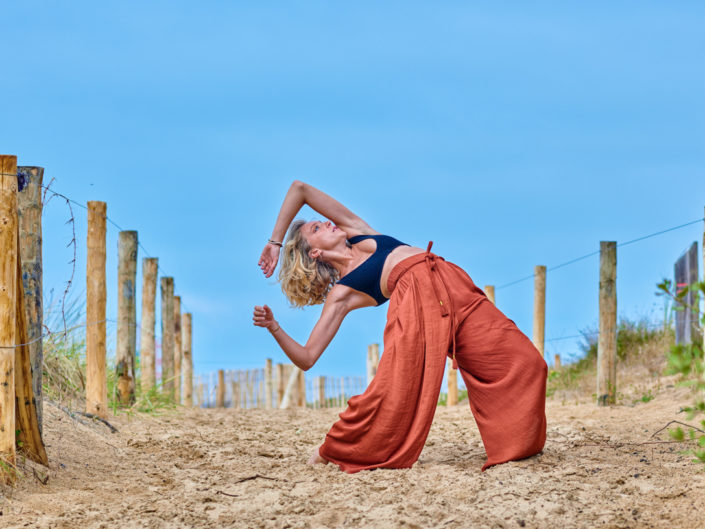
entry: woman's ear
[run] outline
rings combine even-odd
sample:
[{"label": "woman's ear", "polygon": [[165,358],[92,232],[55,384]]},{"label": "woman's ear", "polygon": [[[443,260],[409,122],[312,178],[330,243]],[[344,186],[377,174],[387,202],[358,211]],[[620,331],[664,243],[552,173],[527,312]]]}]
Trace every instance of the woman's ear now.
[{"label": "woman's ear", "polygon": [[322,254],[322,250],[315,248],[317,249],[311,249],[309,252],[309,257],[315,260],[316,260],[320,258]]}]

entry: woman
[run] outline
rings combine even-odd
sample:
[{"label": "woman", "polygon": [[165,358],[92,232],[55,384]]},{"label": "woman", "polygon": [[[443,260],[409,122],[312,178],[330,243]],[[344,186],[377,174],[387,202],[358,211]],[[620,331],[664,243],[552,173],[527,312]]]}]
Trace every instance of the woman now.
[{"label": "woman", "polygon": [[[295,180],[285,197],[271,237],[260,256],[259,265],[267,278],[273,274],[283,245],[282,265],[278,274],[282,289],[292,304],[299,307],[324,303],[321,315],[305,345],[300,345],[284,332],[267,305],[254,307],[254,325],[267,328],[293,363],[305,371],[312,367],[334,337],[347,313],[355,309],[390,302],[384,334],[384,350],[376,375],[364,394],[350,398],[347,407],[310,460],[311,464],[333,462],[346,472],[377,468],[409,468],[417,460],[425,443],[437,404],[447,356],[453,358],[453,367],[460,370],[487,454],[483,470],[489,466],[534,455],[543,448],[546,433],[545,396],[547,365],[527,337],[491,303],[463,270],[429,251],[407,245],[378,232],[340,203],[310,185]],[[293,223],[285,244],[280,242],[294,217],[305,203],[329,220]]]}]

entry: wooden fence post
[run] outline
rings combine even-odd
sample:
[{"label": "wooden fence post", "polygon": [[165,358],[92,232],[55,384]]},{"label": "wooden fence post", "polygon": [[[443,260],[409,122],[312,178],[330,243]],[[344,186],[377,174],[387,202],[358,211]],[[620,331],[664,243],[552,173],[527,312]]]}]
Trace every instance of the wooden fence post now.
[{"label": "wooden fence post", "polygon": [[305,372],[297,367],[293,368],[298,371],[298,407],[306,407],[306,389]]},{"label": "wooden fence post", "polygon": [[192,344],[192,313],[184,313],[182,316],[182,335],[183,369],[183,404],[188,407],[193,407],[193,367]]},{"label": "wooden fence post", "polygon": [[[233,408],[240,408],[240,383],[235,381],[238,379],[234,377],[230,384],[232,386],[233,398]],[[237,378],[237,371],[235,376]]]},{"label": "wooden fence post", "polygon": [[36,405],[37,420],[40,433],[42,432],[43,417],[42,383],[43,361],[42,335],[43,329],[43,300],[42,239],[42,199],[43,167],[22,166],[17,169],[24,177],[24,187],[18,190],[19,247],[22,269],[22,276],[25,304],[25,313],[27,324],[27,336],[30,343],[29,350],[32,373],[32,387]]},{"label": "wooden fence post", "polygon": [[485,293],[488,299],[494,304],[496,304],[495,301],[495,287],[492,285],[485,285],[484,290]]},{"label": "wooden fence post", "polygon": [[340,381],[340,385],[341,389],[340,394],[340,407],[344,407],[346,405],[345,384],[345,378],[341,376]]},{"label": "wooden fence post", "polygon": [[[280,409],[286,409],[292,406],[306,406],[305,395],[305,383],[304,372],[294,365],[286,365],[285,374],[288,374],[286,385],[280,406]],[[303,379],[303,388],[301,387]]]},{"label": "wooden fence post", "polygon": [[446,402],[447,406],[454,406],[458,404],[458,386],[457,369],[453,369],[452,364],[452,359],[449,358],[447,361],[448,370],[447,371],[447,379],[448,393]]},{"label": "wooden fence post", "polygon": [[376,374],[379,361],[379,344],[375,343],[368,345],[367,362],[367,385],[369,385]]},{"label": "wooden fence post", "polygon": [[127,406],[135,401],[135,361],[136,339],[136,279],[138,235],[136,231],[120,231],[118,245],[118,311],[116,361],[116,375],[119,398],[122,405]]},{"label": "wooden fence post", "polygon": [[220,369],[222,370],[218,370],[218,382],[216,396],[216,407],[223,408],[225,404],[225,383],[224,370]]},{"label": "wooden fence post", "polygon": [[556,370],[561,368],[561,358],[559,354],[555,354],[554,361],[554,369],[556,369]]},{"label": "wooden fence post", "polygon": [[17,233],[18,226],[17,211],[17,175],[16,156],[0,155],[0,461],[14,465],[16,460],[16,443],[15,434],[16,428],[15,389],[15,348],[16,342],[17,274],[18,246]]},{"label": "wooden fence post", "polygon": [[[703,232],[702,247],[703,273],[703,279],[701,280],[705,281],[705,226]],[[702,345],[704,351],[705,349],[705,322],[703,322],[702,327],[703,334],[702,339]],[[705,372],[704,375],[705,377]]]},{"label": "wooden fence post", "polygon": [[535,268],[534,277],[535,277],[534,290],[534,306],[533,329],[533,343],[542,357],[544,357],[545,335],[545,310],[546,288],[546,267],[538,264]]},{"label": "wooden fence post", "polygon": [[284,376],[284,365],[281,363],[277,363],[275,367],[275,379],[277,395],[276,406],[277,410],[281,405],[282,399],[284,394],[286,382]]},{"label": "wooden fence post", "polygon": [[325,389],[326,377],[324,376],[317,377],[318,388],[317,388],[319,407],[321,408],[326,407],[326,393]]},{"label": "wooden fence post", "polygon": [[172,277],[162,277],[160,281],[161,295],[161,320],[162,334],[161,355],[162,383],[163,391],[169,396],[174,398],[174,351],[175,347],[174,334],[174,281]]},{"label": "wooden fence post", "polygon": [[600,241],[599,316],[599,329],[597,367],[597,405],[604,406],[615,403],[616,397],[616,364],[617,342],[617,317],[616,274],[617,260],[616,241]]},{"label": "wooden fence post", "polygon": [[141,328],[140,347],[140,361],[142,390],[146,393],[152,389],[156,384],[155,333],[155,320],[156,283],[158,271],[158,258],[144,258],[142,266],[143,285],[142,290]]},{"label": "wooden fence post", "polygon": [[268,358],[265,361],[265,369],[264,373],[265,379],[264,383],[265,389],[265,409],[272,409],[272,359]]},{"label": "wooden fence post", "polygon": [[181,320],[181,296],[174,296],[174,376],[175,398],[177,404],[181,404],[182,378],[182,343]]},{"label": "wooden fence post", "polygon": [[88,212],[87,245],[86,330],[86,412],[94,414],[102,418],[107,418],[108,407],[107,402],[106,353],[106,222],[107,206],[105,202],[95,201],[89,201],[87,204]]}]

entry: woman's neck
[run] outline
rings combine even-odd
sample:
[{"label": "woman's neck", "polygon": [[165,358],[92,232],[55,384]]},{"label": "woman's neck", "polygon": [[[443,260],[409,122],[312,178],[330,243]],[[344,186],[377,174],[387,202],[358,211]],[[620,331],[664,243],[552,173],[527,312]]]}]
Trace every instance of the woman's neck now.
[{"label": "woman's neck", "polygon": [[363,252],[355,248],[344,245],[341,247],[326,251],[324,255],[326,261],[337,270],[339,277],[342,277],[351,271],[358,265]]}]

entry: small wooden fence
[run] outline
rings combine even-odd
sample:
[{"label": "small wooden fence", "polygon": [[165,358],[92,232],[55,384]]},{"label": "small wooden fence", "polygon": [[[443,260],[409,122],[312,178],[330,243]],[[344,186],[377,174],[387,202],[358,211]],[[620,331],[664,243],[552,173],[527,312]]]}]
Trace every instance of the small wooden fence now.
[{"label": "small wooden fence", "polygon": [[267,368],[248,370],[223,370],[194,376],[193,394],[194,405],[206,408],[223,407],[246,409],[260,408],[269,409],[281,407],[285,395],[287,382],[294,370],[298,371],[297,379],[290,397],[290,406],[295,407],[321,408],[344,407],[351,396],[361,394],[367,386],[366,377],[356,376],[333,377],[327,376],[306,377],[304,372],[295,368],[293,364],[277,364],[273,372],[269,377]]}]

